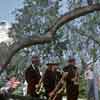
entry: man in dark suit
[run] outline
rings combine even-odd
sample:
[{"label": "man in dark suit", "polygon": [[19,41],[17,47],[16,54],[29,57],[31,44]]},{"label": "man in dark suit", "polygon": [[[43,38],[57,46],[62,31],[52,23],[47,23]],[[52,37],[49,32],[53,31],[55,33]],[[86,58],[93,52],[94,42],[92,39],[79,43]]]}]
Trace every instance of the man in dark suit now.
[{"label": "man in dark suit", "polygon": [[[49,94],[56,86],[56,85],[60,79],[62,75],[61,74],[61,73],[57,71],[58,67],[58,63],[48,63],[47,65],[48,67],[46,71],[45,72],[43,80],[45,91],[46,89],[46,94],[47,98],[49,98]],[[61,100],[61,95],[60,95],[56,97],[55,100]],[[53,100],[53,99],[52,98],[52,100]]]},{"label": "man in dark suit", "polygon": [[64,67],[64,72],[61,79],[56,87],[50,94],[51,97],[53,97],[57,91],[58,91],[61,86],[63,86],[64,82],[66,82],[66,92],[67,90],[66,96],[67,100],[78,100],[79,90],[79,74],[78,69],[75,65],[75,59],[74,58],[70,58],[68,61],[68,65]]},{"label": "man in dark suit", "polygon": [[40,79],[41,78],[40,73],[38,68],[40,63],[40,60],[38,56],[34,55],[32,58],[32,64],[26,69],[25,74],[25,78],[28,84],[27,89],[27,94],[31,96],[37,97],[38,95],[37,96],[35,89],[36,91],[36,86],[38,83]]},{"label": "man in dark suit", "polygon": [[65,80],[67,84],[66,85],[67,96],[67,100],[78,100],[79,90],[79,75],[77,67],[75,65],[75,60],[76,59],[72,58],[71,59],[70,58],[68,62],[69,64],[68,65],[64,67],[64,72],[68,72],[68,74],[66,78],[65,76]]}]

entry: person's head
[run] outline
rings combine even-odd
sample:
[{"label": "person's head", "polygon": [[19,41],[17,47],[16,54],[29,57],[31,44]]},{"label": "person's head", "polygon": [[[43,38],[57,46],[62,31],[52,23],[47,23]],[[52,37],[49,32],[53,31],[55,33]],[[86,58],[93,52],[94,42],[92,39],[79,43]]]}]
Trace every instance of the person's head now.
[{"label": "person's head", "polygon": [[69,58],[68,63],[69,64],[75,65],[76,63],[75,58]]},{"label": "person's head", "polygon": [[58,64],[56,63],[48,63],[47,65],[49,70],[53,71],[53,72],[57,70],[58,66]]},{"label": "person's head", "polygon": [[33,56],[32,57],[32,64],[40,64],[40,60],[39,56],[35,55]]},{"label": "person's head", "polygon": [[56,64],[52,64],[52,71],[56,71],[58,68],[58,64],[54,63]]}]

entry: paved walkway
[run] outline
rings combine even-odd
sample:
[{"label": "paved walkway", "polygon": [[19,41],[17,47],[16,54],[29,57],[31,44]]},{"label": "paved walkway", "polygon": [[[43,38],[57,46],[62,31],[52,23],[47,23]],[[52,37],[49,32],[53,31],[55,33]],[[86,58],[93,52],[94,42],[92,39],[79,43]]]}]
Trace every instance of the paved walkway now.
[{"label": "paved walkway", "polygon": [[[62,100],[67,100],[64,96]],[[80,100],[87,100],[85,99],[77,99]]]}]

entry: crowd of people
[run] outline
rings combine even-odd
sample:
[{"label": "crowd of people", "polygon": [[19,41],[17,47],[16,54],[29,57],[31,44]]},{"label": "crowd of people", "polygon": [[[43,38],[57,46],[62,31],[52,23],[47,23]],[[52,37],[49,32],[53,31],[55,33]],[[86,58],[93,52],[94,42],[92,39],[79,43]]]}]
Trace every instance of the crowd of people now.
[{"label": "crowd of people", "polygon": [[[32,59],[32,64],[26,69],[25,74],[25,78],[28,84],[27,90],[27,94],[34,97],[38,97],[40,95],[36,93],[37,87],[38,89],[41,85],[42,82],[43,84],[43,88],[44,86],[45,92],[46,100],[62,100],[62,90],[63,92],[66,87],[66,96],[67,100],[78,100],[79,90],[79,72],[78,67],[74,64],[76,64],[76,62],[74,58],[70,58],[68,61],[68,65],[65,66],[62,72],[58,69],[60,69],[59,67],[59,63],[54,61],[55,62],[48,62],[47,64],[47,68],[41,77],[38,67],[40,61],[38,56],[33,56]],[[65,86],[65,88],[62,87]]]},{"label": "crowd of people", "polygon": [[[40,60],[39,56],[35,55],[33,57],[32,55],[32,60],[30,65],[26,67],[24,74],[25,77],[24,77],[27,88],[27,91],[23,86],[24,93],[25,91],[24,96],[27,95],[32,97],[41,98],[44,100],[62,100],[64,94],[66,99],[67,100],[78,100],[79,96],[79,83],[80,73],[79,66],[76,65],[76,59],[74,57],[70,57],[66,63],[67,63],[61,71],[60,67],[60,63],[56,62],[57,61],[50,62],[48,61],[47,65],[46,63],[47,68],[43,70],[42,75],[41,73],[39,67],[40,69]],[[88,98],[86,99],[91,100],[99,100],[98,95],[98,89],[96,88],[97,84],[95,79],[95,75],[93,71],[93,67],[91,67],[87,65],[85,71],[84,75],[88,85],[88,94],[87,92]],[[17,80],[15,76],[13,76],[5,85],[5,86],[0,89],[0,91],[2,94],[6,94],[11,92],[16,89],[16,88],[20,83],[21,85],[20,81]],[[26,91],[28,92],[25,92]]]}]

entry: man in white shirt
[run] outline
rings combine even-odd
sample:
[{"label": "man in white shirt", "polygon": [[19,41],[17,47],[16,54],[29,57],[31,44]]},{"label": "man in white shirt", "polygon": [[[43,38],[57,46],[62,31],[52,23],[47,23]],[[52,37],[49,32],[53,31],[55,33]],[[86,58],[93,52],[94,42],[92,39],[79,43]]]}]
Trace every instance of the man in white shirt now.
[{"label": "man in white shirt", "polygon": [[95,100],[94,87],[94,73],[92,67],[89,66],[88,65],[84,74],[85,76],[86,81],[87,79],[88,85],[88,100]]}]

